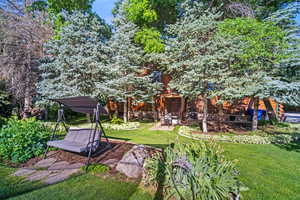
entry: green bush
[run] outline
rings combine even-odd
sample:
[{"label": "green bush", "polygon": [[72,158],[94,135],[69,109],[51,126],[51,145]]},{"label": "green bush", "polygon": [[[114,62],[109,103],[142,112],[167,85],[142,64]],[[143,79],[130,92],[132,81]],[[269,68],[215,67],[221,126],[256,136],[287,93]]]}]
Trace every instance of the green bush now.
[{"label": "green bush", "polygon": [[162,185],[169,198],[174,198],[182,200],[199,199],[222,200],[229,199],[234,194],[239,195],[240,184],[238,178],[238,173],[235,167],[235,163],[226,159],[223,155],[223,151],[220,146],[213,142],[209,143],[199,142],[200,143],[182,144],[176,144],[165,149],[163,155],[159,156],[158,154],[147,160],[145,165],[146,171],[145,179],[146,183],[155,183],[156,186]]},{"label": "green bush", "polygon": [[111,124],[122,124],[125,122],[123,120],[119,118],[115,115],[113,115],[112,119],[110,121]]},{"label": "green bush", "polygon": [[6,160],[9,160],[15,163],[20,163],[24,162],[33,157],[41,155],[45,150],[47,141],[49,140],[51,133],[50,129],[46,127],[41,123],[34,118],[23,120],[19,120],[15,117],[8,120],[6,125],[4,125],[0,132],[0,157]]}]

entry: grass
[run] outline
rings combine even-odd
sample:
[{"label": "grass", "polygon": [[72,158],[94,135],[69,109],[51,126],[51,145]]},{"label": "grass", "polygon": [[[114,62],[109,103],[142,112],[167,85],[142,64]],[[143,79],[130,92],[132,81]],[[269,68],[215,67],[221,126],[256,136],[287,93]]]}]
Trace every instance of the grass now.
[{"label": "grass", "polygon": [[243,193],[244,199],[249,200],[296,200],[300,199],[300,167],[300,153],[293,151],[288,151],[280,147],[272,145],[257,145],[235,144],[231,144],[227,143],[222,145],[226,151],[227,158],[239,160],[238,164],[238,168],[240,172],[241,181],[249,188],[249,191]]},{"label": "grass", "polygon": [[9,197],[14,196],[37,189],[41,187],[41,184],[38,182],[28,182],[23,179],[24,178],[9,176],[15,171],[14,169],[3,166],[0,165],[0,199],[4,199]]},{"label": "grass", "polygon": [[[249,191],[243,192],[243,200],[296,200],[300,199],[300,159],[299,144],[286,145],[282,146],[268,145],[251,145],[241,144],[221,143],[225,150],[225,153],[229,159],[235,159],[239,160],[238,165],[240,172],[240,178],[244,185],[248,187]],[[37,185],[29,183],[26,184],[18,179],[7,176],[14,170],[0,166],[0,198],[16,196],[14,199],[93,199],[105,200],[108,199],[120,200],[124,199],[129,200],[146,200],[154,199],[149,195],[138,188],[137,184],[121,182],[111,179],[105,179],[94,176],[91,173],[72,178],[64,182],[54,185],[41,188]],[[177,140],[184,142],[189,142],[192,140],[177,136],[177,128],[173,131],[150,131],[149,128],[154,124],[148,123],[142,123],[141,127],[137,130],[127,131],[118,131],[106,130],[107,134],[110,138],[128,141],[130,142],[149,145],[157,147],[166,147],[168,144]],[[88,124],[81,124],[80,127],[88,127]],[[21,195],[24,191],[29,193]],[[36,186],[36,190],[32,191]]]},{"label": "grass", "polygon": [[67,199],[70,200],[74,199],[79,200],[113,200],[111,199],[120,200],[150,200],[152,199],[151,195],[143,191],[138,187],[138,183],[128,182],[122,182],[109,178],[102,178],[95,176],[91,173],[73,177],[63,182],[54,185],[46,186],[39,182],[33,182],[33,183],[26,181],[22,178],[9,176],[14,172],[14,169],[3,166],[0,166],[0,199],[29,200],[63,200]]},{"label": "grass", "polygon": [[80,176],[71,178],[66,181],[54,185],[48,186],[43,188],[11,199],[12,200],[54,200],[67,200],[65,199],[72,200],[150,200],[152,196],[138,189],[138,184],[134,183],[122,182],[111,179],[103,179],[93,175],[89,174],[85,174]]}]

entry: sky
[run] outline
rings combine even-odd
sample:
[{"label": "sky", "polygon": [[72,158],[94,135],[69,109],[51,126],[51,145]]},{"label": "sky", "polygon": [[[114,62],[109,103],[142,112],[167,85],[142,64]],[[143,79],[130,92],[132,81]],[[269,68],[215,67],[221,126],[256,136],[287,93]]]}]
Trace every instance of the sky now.
[{"label": "sky", "polygon": [[111,12],[114,6],[114,3],[118,0],[95,0],[95,2],[93,4],[93,11],[97,13],[100,17],[106,20],[106,22],[111,23],[113,17]]},{"label": "sky", "polygon": [[[98,15],[104,19],[105,19],[110,25],[113,17],[111,12],[113,7],[114,7],[114,3],[118,0],[95,0],[94,4],[93,5],[93,11],[95,11]],[[298,23],[300,24],[300,13],[297,18]]]}]

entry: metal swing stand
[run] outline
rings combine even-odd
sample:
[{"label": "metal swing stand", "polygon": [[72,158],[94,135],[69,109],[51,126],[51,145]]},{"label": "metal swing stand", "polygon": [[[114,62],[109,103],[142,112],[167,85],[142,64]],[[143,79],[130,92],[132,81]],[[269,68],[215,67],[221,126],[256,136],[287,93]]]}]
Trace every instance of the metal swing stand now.
[{"label": "metal swing stand", "polygon": [[[68,129],[65,123],[64,109],[62,108],[64,107],[61,103],[60,105],[60,109],[58,110],[57,117],[57,121],[53,130],[52,133],[50,140],[51,141],[53,141],[57,137],[56,133],[58,128],[61,123],[62,123],[64,127],[66,132],[68,132]],[[46,159],[47,158],[47,154],[49,150],[50,146],[48,145],[47,145],[46,151],[45,151],[43,159]]]},{"label": "metal swing stand", "polygon": [[[97,131],[101,131],[99,132],[103,134],[100,134],[99,142],[101,143],[101,136],[103,135],[105,138],[107,144],[107,148],[102,149],[102,151],[104,151],[108,148],[111,148],[112,146],[107,137],[103,127],[101,123],[100,116],[100,104],[97,104],[97,108],[95,109],[94,110],[93,120],[95,125],[95,128],[93,128],[93,122],[91,129],[93,133],[92,135],[92,139],[91,141],[89,137],[89,141],[90,141],[87,146],[87,147],[89,150],[88,155],[88,159],[86,165],[87,165],[86,169],[87,171],[88,165],[89,167],[91,157],[93,150],[97,150],[96,149],[94,145],[95,145],[95,141],[96,133]],[[91,134],[90,135],[91,137]]]},{"label": "metal swing stand", "polygon": [[[67,151],[79,153],[87,153],[86,172],[87,170],[93,153],[95,153],[100,145],[102,136],[102,134],[105,138],[107,146],[98,153],[100,153],[112,147],[112,146],[107,137],[103,127],[101,123],[100,116],[101,109],[104,110],[98,102],[93,110],[83,112],[83,110],[76,110],[79,109],[85,109],[88,107],[81,106],[83,105],[70,107],[74,109],[71,110],[84,113],[89,113],[93,112],[93,118],[92,123],[90,129],[83,129],[73,130],[66,127],[63,106],[64,105],[60,104],[60,108],[58,111],[58,118],[55,126],[50,140],[47,144],[46,150],[44,154],[44,159],[46,159],[50,146],[62,149]],[[61,123],[62,123],[67,133],[64,140],[56,140],[58,128]]]}]

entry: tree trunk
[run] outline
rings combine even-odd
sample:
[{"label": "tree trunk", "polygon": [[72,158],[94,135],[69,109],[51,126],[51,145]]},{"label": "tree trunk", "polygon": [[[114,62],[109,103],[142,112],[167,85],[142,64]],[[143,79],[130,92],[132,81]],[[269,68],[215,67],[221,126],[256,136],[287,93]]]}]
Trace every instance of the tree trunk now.
[{"label": "tree trunk", "polygon": [[219,131],[222,131],[223,117],[224,116],[223,109],[223,102],[221,105],[221,103],[217,105],[218,109],[218,127]]},{"label": "tree trunk", "polygon": [[254,109],[252,123],[252,131],[256,131],[258,128],[258,117],[259,101],[259,97],[253,97],[254,99]]},{"label": "tree trunk", "polygon": [[274,120],[278,120],[278,115],[277,117],[276,110],[275,112],[270,101],[270,99],[266,98],[263,99],[263,100],[267,110],[267,113],[269,117],[269,119]]},{"label": "tree trunk", "polygon": [[153,98],[152,109],[154,122],[156,123],[158,120],[158,116],[156,108],[155,98]]},{"label": "tree trunk", "polygon": [[24,103],[23,116],[21,117],[25,118],[29,118],[30,117],[30,113],[32,108],[32,98],[30,94],[30,88],[28,87],[25,88]]},{"label": "tree trunk", "polygon": [[207,125],[208,109],[208,100],[206,95],[204,95],[203,102],[204,102],[203,109],[203,115],[202,126],[202,130],[205,134],[206,133],[208,132]]},{"label": "tree trunk", "polygon": [[128,121],[128,98],[126,98],[124,104],[124,110],[123,119],[126,124]]}]

